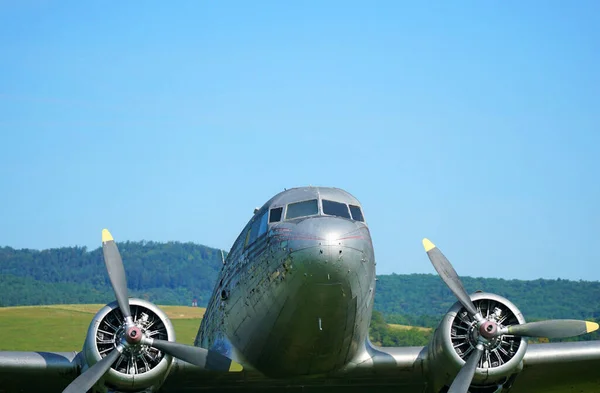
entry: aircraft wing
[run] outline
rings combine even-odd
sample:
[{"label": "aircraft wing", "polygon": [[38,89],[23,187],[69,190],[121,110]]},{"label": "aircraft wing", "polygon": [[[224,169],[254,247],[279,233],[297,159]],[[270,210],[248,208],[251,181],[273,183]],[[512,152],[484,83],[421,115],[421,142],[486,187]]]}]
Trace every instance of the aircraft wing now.
[{"label": "aircraft wing", "polygon": [[278,391],[303,392],[371,392],[375,387],[377,392],[384,392],[423,393],[426,382],[424,371],[426,347],[373,347],[368,345],[364,356],[357,359],[343,369],[327,376],[287,379],[270,379],[255,371],[246,368],[240,373],[209,373],[183,361],[175,360],[169,376],[161,388],[160,393],[179,393],[196,392],[201,386],[205,391],[249,392]]},{"label": "aircraft wing", "polygon": [[[353,389],[353,391],[368,391],[375,387],[380,391],[399,391],[406,393],[422,393],[435,377],[436,370],[427,358],[428,347],[368,347],[366,354],[337,373],[322,378],[273,380],[251,370],[235,373],[211,372],[176,358],[160,391],[164,393],[182,393],[195,391],[200,387],[206,391],[217,391],[226,388],[228,392],[292,388],[303,388],[305,392],[317,391],[325,388],[329,391]],[[509,393],[528,393],[542,391],[546,393],[598,393],[600,389],[600,341],[574,342],[542,344],[530,344],[523,359],[523,369],[515,375],[505,387],[512,383]],[[60,392],[80,374],[82,360],[79,352],[0,352],[0,393],[29,392]]]},{"label": "aircraft wing", "polygon": [[[183,393],[195,391],[201,386],[205,389],[218,389],[227,388],[229,392],[242,391],[261,391],[265,389],[276,391],[283,388],[303,388],[303,392],[322,391],[364,391],[416,393],[430,392],[427,388],[434,385],[435,375],[443,373],[442,369],[434,368],[427,358],[428,347],[382,347],[368,346],[366,355],[335,374],[320,378],[285,380],[270,380],[247,369],[241,373],[209,374],[186,362],[175,361],[170,374],[161,391],[165,393]],[[540,344],[530,344],[523,360],[523,369],[510,378],[503,392],[518,393],[596,393],[600,391],[600,341],[575,342]]]},{"label": "aircraft wing", "polygon": [[523,360],[524,367],[522,372],[517,377],[510,392],[515,393],[541,392],[550,393],[582,393],[600,392],[600,341],[583,341],[579,342],[552,343],[546,344],[530,344]]},{"label": "aircraft wing", "polygon": [[[270,379],[253,370],[246,370],[234,373],[210,371],[178,359],[174,360],[168,376],[159,391],[163,393],[177,393],[196,392],[200,388],[205,392],[226,390],[231,393],[238,391],[263,391],[302,388],[306,392],[325,389],[331,391],[338,388],[345,392],[350,387],[357,389],[379,386],[388,386],[395,391],[401,386],[404,393],[422,393],[424,384],[423,359],[424,347],[407,347],[405,348],[369,348],[369,354],[338,373],[329,376],[305,379]],[[84,361],[82,352],[32,352],[0,351],[0,393],[62,392],[81,372]]]},{"label": "aircraft wing", "polygon": [[78,376],[81,368],[79,352],[26,352],[0,351],[0,393],[31,392],[61,392],[72,381]]}]

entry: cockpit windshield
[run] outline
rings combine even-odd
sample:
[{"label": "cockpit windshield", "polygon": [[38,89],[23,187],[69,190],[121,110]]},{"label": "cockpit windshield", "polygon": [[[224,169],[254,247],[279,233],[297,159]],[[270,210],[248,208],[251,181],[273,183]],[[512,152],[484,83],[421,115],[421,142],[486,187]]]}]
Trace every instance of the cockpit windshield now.
[{"label": "cockpit windshield", "polygon": [[323,210],[323,214],[337,216],[347,218],[351,218],[349,213],[348,206],[344,203],[337,202],[323,199],[322,202]]},{"label": "cockpit windshield", "polygon": [[[319,215],[319,214],[340,217],[357,221],[364,222],[364,217],[360,206],[322,198],[321,203],[322,211],[319,211],[319,202],[317,198],[303,201],[290,203],[286,206],[285,215],[285,220],[288,220],[303,217]],[[269,219],[269,223],[279,222],[281,219],[282,207],[271,208]]]},{"label": "cockpit windshield", "polygon": [[318,214],[318,204],[317,199],[310,200],[288,204],[287,206],[285,218],[290,219]]},{"label": "cockpit windshield", "polygon": [[364,218],[360,207],[355,205],[349,205],[350,210],[352,215],[352,219],[355,219],[353,220],[364,222]]}]

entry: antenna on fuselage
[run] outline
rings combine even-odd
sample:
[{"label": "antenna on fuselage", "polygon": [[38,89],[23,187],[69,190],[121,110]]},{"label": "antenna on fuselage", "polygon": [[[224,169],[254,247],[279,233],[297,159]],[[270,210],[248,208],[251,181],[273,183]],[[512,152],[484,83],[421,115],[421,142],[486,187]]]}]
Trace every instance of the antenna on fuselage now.
[{"label": "antenna on fuselage", "polygon": [[219,250],[221,251],[222,263],[225,264],[225,259],[223,250]]}]

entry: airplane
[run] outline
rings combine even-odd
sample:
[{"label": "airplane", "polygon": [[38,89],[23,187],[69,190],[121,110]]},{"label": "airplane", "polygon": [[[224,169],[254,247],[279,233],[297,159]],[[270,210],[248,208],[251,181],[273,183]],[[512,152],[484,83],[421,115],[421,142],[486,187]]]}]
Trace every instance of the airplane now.
[{"label": "airplane", "polygon": [[163,311],[148,301],[129,297],[123,263],[114,239],[108,230],[102,230],[103,255],[116,300],[102,308],[92,319],[81,351],[66,353],[40,352],[0,352],[0,392],[61,392],[65,393],[98,392],[244,392],[248,391],[446,393],[600,392],[600,341],[531,344],[526,337],[563,338],[595,331],[600,326],[593,322],[573,320],[552,320],[528,323],[517,307],[505,297],[480,291],[468,295],[451,263],[429,239],[422,240],[425,252],[441,278],[458,300],[443,317],[429,344],[423,347],[379,347],[370,342],[368,333],[376,288],[375,257],[369,229],[362,206],[354,196],[342,189],[310,186],[289,189],[277,194],[256,210],[227,254],[193,346],[176,343],[173,326]]}]

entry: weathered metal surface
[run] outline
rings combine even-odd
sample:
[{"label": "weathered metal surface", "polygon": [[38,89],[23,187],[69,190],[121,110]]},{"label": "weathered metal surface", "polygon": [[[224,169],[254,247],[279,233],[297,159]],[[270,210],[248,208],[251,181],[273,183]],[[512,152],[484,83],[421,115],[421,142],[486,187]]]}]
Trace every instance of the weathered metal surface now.
[{"label": "weathered metal surface", "polygon": [[324,198],[360,206],[359,202],[346,192],[338,189],[312,187],[289,190],[276,196],[259,209],[239,236],[227,258],[220,279],[206,313],[195,344],[217,350],[272,377],[324,374],[340,369],[354,358],[366,339],[372,310],[375,285],[375,262],[370,234],[366,223],[333,216],[317,215],[268,224],[268,231],[253,244],[244,248],[247,233],[256,219],[269,209],[305,200]]}]

